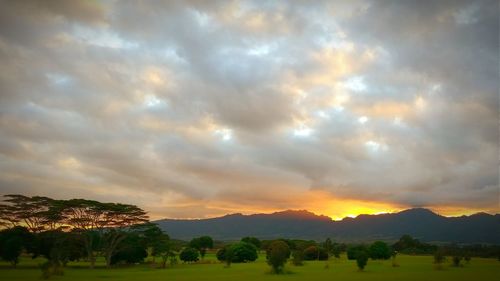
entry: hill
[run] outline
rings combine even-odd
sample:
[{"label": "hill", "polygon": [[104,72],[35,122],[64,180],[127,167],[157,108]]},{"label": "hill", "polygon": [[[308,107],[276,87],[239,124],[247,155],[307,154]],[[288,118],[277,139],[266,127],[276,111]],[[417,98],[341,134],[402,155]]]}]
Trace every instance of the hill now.
[{"label": "hill", "polygon": [[310,239],[321,240],[330,237],[338,241],[348,242],[378,240],[396,240],[404,234],[409,234],[423,241],[434,242],[483,243],[500,244],[500,214],[493,215],[482,213],[469,216],[453,217],[444,217],[424,208],[414,208],[395,213],[375,215],[361,215],[355,218],[345,218],[339,222],[325,216],[319,216],[304,210],[296,211],[290,210],[268,214],[255,214],[251,215],[233,214],[215,218],[187,220],[183,219],[166,219],[155,222],[173,238],[182,239],[190,239],[197,236],[209,235],[218,240],[236,240],[246,236],[254,236],[262,239],[285,238]]}]

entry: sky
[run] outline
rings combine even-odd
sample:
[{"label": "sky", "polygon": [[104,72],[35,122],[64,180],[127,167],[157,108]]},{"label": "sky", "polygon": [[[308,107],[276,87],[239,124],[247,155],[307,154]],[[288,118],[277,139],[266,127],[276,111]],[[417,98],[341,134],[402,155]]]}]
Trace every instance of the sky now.
[{"label": "sky", "polygon": [[334,218],[369,213],[392,212],[413,207],[426,207],[445,215],[469,214],[481,211],[500,213],[499,164],[499,13],[498,1],[62,1],[20,1],[0,1],[0,194],[42,195],[60,199],[79,198],[135,204],[148,211],[152,218],[207,218],[236,212],[248,214],[293,209],[305,209]]}]

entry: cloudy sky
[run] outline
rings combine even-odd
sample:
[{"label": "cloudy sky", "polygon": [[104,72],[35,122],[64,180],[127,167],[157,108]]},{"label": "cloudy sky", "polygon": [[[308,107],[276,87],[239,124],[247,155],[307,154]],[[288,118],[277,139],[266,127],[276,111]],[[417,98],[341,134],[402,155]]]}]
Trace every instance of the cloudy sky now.
[{"label": "cloudy sky", "polygon": [[202,218],[237,212],[250,213],[294,209],[304,209],[338,218],[347,215],[393,211],[422,205],[447,215],[466,214],[478,211],[499,212],[499,10],[497,1],[214,1],[59,1],[0,1],[0,194],[16,193],[64,198],[80,197],[137,204],[155,217]]}]

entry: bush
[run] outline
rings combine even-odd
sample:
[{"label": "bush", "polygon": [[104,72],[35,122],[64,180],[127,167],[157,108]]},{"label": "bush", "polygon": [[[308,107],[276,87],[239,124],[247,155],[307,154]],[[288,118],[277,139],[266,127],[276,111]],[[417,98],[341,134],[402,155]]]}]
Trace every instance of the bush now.
[{"label": "bush", "polygon": [[367,252],[365,251],[358,251],[356,255],[356,259],[357,265],[360,271],[363,271],[364,269],[367,264],[368,258],[369,256]]},{"label": "bush", "polygon": [[195,262],[199,260],[199,252],[197,249],[188,247],[189,248],[184,248],[179,255],[180,260],[184,262]]},{"label": "bush", "polygon": [[327,251],[323,248],[320,248],[316,246],[311,246],[307,248],[306,248],[303,253],[304,253],[304,260],[328,260],[328,255]]},{"label": "bush", "polygon": [[290,255],[290,249],[287,243],[281,240],[276,240],[269,245],[267,251],[267,263],[271,266],[274,273],[278,274],[282,273],[285,264]]},{"label": "bush", "polygon": [[390,258],[391,256],[391,250],[389,246],[385,243],[381,241],[376,241],[370,246],[369,250],[369,254],[371,259],[381,259],[386,260]]}]

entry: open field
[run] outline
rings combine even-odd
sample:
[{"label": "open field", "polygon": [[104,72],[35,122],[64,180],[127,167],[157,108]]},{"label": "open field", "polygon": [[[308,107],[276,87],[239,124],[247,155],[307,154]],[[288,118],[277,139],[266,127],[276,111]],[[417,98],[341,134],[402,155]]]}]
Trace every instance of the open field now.
[{"label": "open field", "polygon": [[[208,254],[204,261],[208,264],[179,264],[173,267],[165,269],[157,269],[147,264],[121,268],[106,269],[101,267],[91,270],[86,268],[86,263],[73,263],[68,265],[64,272],[64,276],[54,276],[51,280],[89,281],[94,280],[173,280],[177,281],[190,280],[215,280],[219,281],[248,280],[366,280],[374,281],[379,280],[389,281],[394,280],[445,281],[443,280],[464,281],[476,280],[480,281],[497,280],[500,273],[500,262],[495,259],[487,259],[473,258],[471,262],[459,268],[451,267],[449,259],[442,271],[435,270],[432,263],[433,259],[431,256],[398,256],[399,267],[391,267],[391,261],[374,261],[370,260],[364,272],[359,272],[354,261],[348,261],[345,256],[338,260],[329,260],[329,267],[325,268],[326,262],[322,261],[306,262],[304,266],[299,267],[287,265],[288,274],[278,275],[269,274],[269,268],[265,260],[265,256],[261,255],[256,262],[243,264],[232,264],[230,268],[225,268],[223,264],[217,263],[213,254]],[[10,269],[6,263],[0,263],[0,280],[39,280],[41,272],[36,265],[44,260],[40,259],[34,260],[23,258],[17,269]]]}]

